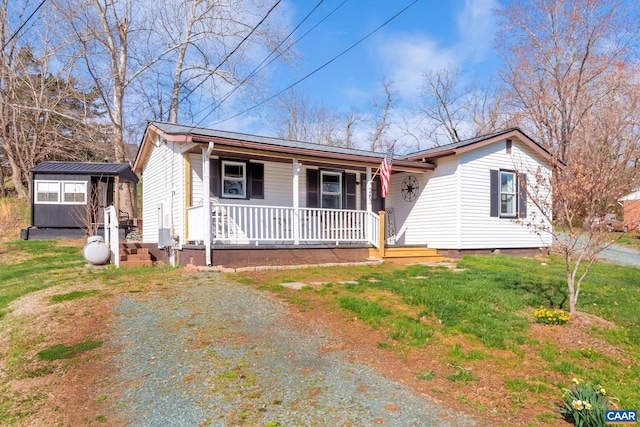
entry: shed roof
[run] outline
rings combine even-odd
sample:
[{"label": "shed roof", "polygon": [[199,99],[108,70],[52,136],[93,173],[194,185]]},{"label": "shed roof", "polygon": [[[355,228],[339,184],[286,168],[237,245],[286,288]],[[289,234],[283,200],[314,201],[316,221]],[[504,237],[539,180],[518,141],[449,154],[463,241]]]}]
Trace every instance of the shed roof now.
[{"label": "shed roof", "polygon": [[35,166],[31,170],[32,173],[73,174],[81,174],[93,176],[117,176],[126,181],[134,183],[138,183],[138,178],[133,172],[128,163],[105,163],[83,162],[44,162]]}]

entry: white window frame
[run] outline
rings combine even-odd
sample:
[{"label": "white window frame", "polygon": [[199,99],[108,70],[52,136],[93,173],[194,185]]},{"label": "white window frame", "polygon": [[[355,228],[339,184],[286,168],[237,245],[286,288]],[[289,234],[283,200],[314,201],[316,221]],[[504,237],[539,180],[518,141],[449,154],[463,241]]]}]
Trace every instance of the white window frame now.
[{"label": "white window frame", "polygon": [[[59,181],[47,180],[36,180],[34,183],[35,187],[34,196],[34,204],[60,204],[61,196],[61,189]],[[40,192],[39,189],[40,184],[44,184],[51,185],[55,186],[57,195],[56,201],[43,200],[39,200],[38,196]],[[46,194],[50,194],[49,187],[46,192]]]},{"label": "white window frame", "polygon": [[[247,193],[247,181],[246,177],[247,173],[247,164],[243,162],[229,161],[222,160],[221,164],[222,186],[221,193],[221,197],[228,198],[246,199]],[[226,166],[238,166],[242,168],[242,177],[236,177],[226,176]],[[240,183],[242,191],[238,192],[238,194],[225,192],[225,182],[234,183]]]},{"label": "white window frame", "polygon": [[[35,187],[33,203],[39,205],[87,205],[87,181],[67,181],[49,180],[45,179],[43,180],[36,180],[34,183]],[[84,198],[83,202],[65,202],[64,198],[65,184],[81,185],[83,190]],[[38,200],[38,187],[43,184],[53,185],[57,191],[57,197],[55,201],[43,200]],[[73,194],[79,194],[78,192]]]},{"label": "white window frame", "polygon": [[[72,205],[85,205],[87,202],[87,181],[61,181],[61,185],[60,200],[61,204]],[[83,194],[83,201],[65,201],[65,194]],[[67,193],[66,189],[67,185],[80,186],[82,191],[80,192],[71,192]]]},{"label": "white window frame", "polygon": [[[338,205],[337,209],[342,209],[342,174],[335,172],[321,171],[320,184],[320,202],[321,208],[325,208],[324,203],[324,195],[334,196],[338,196]],[[325,191],[324,184],[325,176],[338,176],[338,192]],[[335,206],[331,208],[336,209]]]},{"label": "white window frame", "polygon": [[[518,206],[518,196],[517,192],[518,188],[517,174],[513,171],[508,171],[500,170],[499,177],[499,201],[500,205],[499,213],[500,217],[504,217],[513,218],[517,216]],[[512,191],[509,191],[503,187],[503,176],[512,176]],[[511,206],[512,208],[510,212],[503,209],[507,206],[506,201],[510,196],[512,200]]]}]

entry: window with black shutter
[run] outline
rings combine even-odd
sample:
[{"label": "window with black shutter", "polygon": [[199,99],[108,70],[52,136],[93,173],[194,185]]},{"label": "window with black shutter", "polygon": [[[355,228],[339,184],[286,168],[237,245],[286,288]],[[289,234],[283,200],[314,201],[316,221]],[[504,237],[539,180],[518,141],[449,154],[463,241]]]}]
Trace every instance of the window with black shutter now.
[{"label": "window with black shutter", "polygon": [[216,197],[240,199],[264,199],[264,164],[249,162],[242,160],[210,159],[210,192],[212,197]]},{"label": "window with black shutter", "polygon": [[515,171],[505,170],[490,170],[490,217],[517,218],[525,218],[527,214],[526,191],[526,174],[519,174]]}]

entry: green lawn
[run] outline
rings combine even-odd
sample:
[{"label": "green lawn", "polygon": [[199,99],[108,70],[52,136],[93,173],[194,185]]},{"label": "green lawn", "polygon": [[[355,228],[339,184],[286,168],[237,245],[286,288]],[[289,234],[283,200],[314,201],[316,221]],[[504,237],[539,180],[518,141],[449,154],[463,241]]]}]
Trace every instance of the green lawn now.
[{"label": "green lawn", "polygon": [[[586,333],[617,349],[615,355],[595,347],[575,345],[564,349],[550,340],[541,340],[532,335],[533,313],[538,307],[567,308],[563,263],[555,258],[535,259],[501,256],[468,256],[457,262],[457,271],[443,266],[400,266],[394,265],[318,268],[229,275],[230,279],[279,294],[304,309],[305,305],[321,303],[325,309],[339,311],[351,318],[355,316],[385,336],[379,347],[397,350],[400,355],[433,347],[440,351],[439,362],[451,368],[444,378],[452,383],[477,384],[479,371],[493,365],[491,375],[505,375],[503,389],[496,391],[510,396],[513,412],[534,402],[543,402],[551,408],[574,377],[606,387],[610,394],[619,399],[618,406],[627,409],[640,408],[640,397],[637,380],[640,376],[640,269],[596,263],[583,285],[577,309],[614,323],[618,327],[611,329],[595,324]],[[77,300],[79,305],[85,297],[97,294],[93,287],[79,291],[73,288],[74,283],[105,284],[126,287],[126,292],[159,290],[167,280],[177,283],[193,279],[180,270],[163,267],[132,269],[87,269],[78,246],[69,246],[53,241],[15,241],[0,244],[0,321],[10,302],[31,292],[51,287],[60,288],[50,302]],[[518,377],[518,362],[535,363],[536,371],[555,374],[556,380]],[[328,282],[320,287],[307,287],[300,291],[285,291],[280,283],[291,281],[319,281]],[[565,334],[572,330],[570,321],[568,325],[542,326],[554,334]],[[478,409],[488,406],[461,394],[455,398]],[[439,379],[433,370],[417,372],[415,376],[430,382]],[[552,416],[548,413],[540,415],[540,421]]]},{"label": "green lawn", "polygon": [[[378,345],[403,351],[429,346],[439,346],[443,355],[442,362],[455,367],[461,362],[476,370],[488,363],[505,370],[505,392],[540,400],[559,398],[563,387],[570,387],[573,376],[608,388],[621,408],[640,408],[637,380],[640,376],[640,269],[596,263],[582,286],[578,309],[617,324],[615,330],[595,325],[587,331],[591,336],[604,341],[625,357],[619,359],[596,348],[560,348],[552,342],[542,342],[532,336],[533,312],[540,307],[568,309],[563,260],[555,258],[535,259],[501,256],[466,256],[457,263],[459,273],[448,268],[417,265],[392,269],[361,268],[354,272],[355,277],[342,276],[318,290],[309,288],[288,296],[290,302],[304,304],[319,294],[327,307],[333,306],[351,313],[374,328],[385,330],[390,339]],[[237,275],[239,281],[282,293],[278,283],[290,281],[305,281],[305,273],[316,281],[323,273],[302,270],[265,274],[263,279]],[[560,379],[552,384],[539,379],[532,381],[517,377],[517,368],[509,364],[525,361],[538,363],[539,372],[555,372]],[[441,344],[452,336],[463,336],[472,345],[465,349],[456,344],[447,346]],[[448,377],[451,381],[470,381],[465,376],[474,371],[457,370]],[[555,334],[571,330],[571,320],[568,325],[548,326]],[[327,275],[338,275],[337,269],[327,269]],[[515,407],[527,405],[516,400]],[[491,354],[511,354],[508,358]],[[351,279],[356,283],[343,283]]]}]

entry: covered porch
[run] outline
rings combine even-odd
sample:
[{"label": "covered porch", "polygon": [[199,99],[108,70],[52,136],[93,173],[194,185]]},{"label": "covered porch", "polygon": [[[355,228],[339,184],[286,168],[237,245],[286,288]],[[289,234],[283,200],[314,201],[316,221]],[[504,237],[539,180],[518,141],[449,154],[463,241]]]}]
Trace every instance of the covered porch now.
[{"label": "covered porch", "polygon": [[197,243],[205,243],[209,241],[214,245],[241,245],[282,244],[298,245],[331,243],[336,245],[347,244],[370,245],[380,249],[381,224],[380,215],[369,211],[340,209],[304,208],[216,203],[211,206],[210,216],[204,206],[194,206],[187,208],[187,241]]}]

